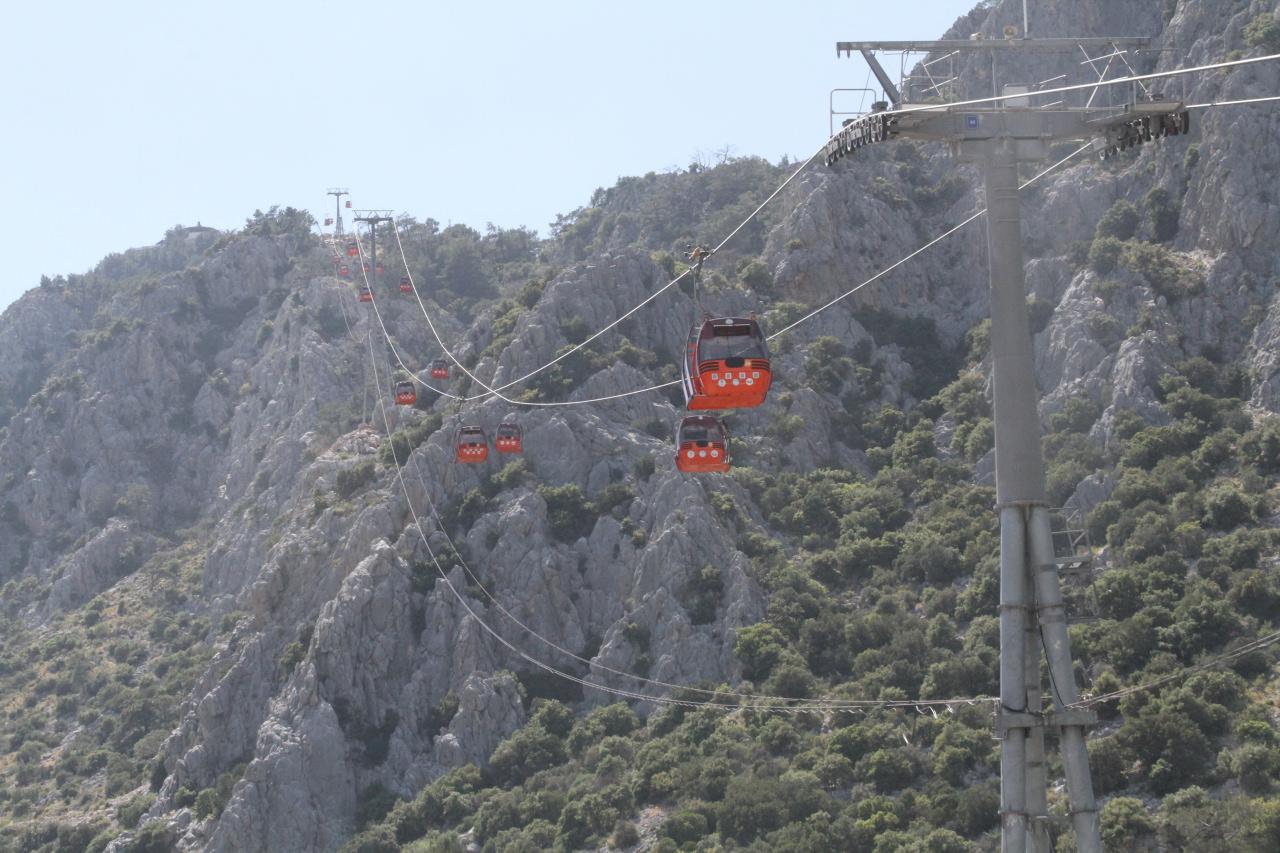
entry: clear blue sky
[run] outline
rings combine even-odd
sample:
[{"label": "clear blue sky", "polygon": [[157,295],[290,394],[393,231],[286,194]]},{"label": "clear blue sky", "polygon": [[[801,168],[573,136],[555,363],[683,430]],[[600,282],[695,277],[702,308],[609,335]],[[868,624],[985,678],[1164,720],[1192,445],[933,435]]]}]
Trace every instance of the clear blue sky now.
[{"label": "clear blue sky", "polygon": [[356,207],[383,207],[444,221],[530,227],[544,233],[556,214],[584,205],[595,187],[611,185],[617,177],[688,165],[696,155],[731,146],[736,155],[808,157],[826,137],[828,90],[866,83],[862,60],[836,57],[833,43],[839,39],[936,37],[973,4],[972,0],[879,3],[821,0],[706,2],[404,2],[155,2],[24,2],[7,7],[0,71],[7,87],[0,147],[6,177],[0,219],[11,248],[0,275],[0,308],[37,283],[41,273],[83,272],[108,252],[155,243],[175,223],[239,227],[255,208],[289,204],[325,216],[328,185],[349,186]]}]

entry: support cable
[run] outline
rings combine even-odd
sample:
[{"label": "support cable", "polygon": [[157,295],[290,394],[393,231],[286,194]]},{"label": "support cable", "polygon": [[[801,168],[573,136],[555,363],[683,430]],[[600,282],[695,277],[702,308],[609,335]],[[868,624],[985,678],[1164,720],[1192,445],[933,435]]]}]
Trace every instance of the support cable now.
[{"label": "support cable", "polygon": [[[1037,91],[1036,96],[1056,94],[1171,77],[1271,61],[1280,60],[1280,53],[1204,65],[1099,81],[1095,83],[1074,84]],[[904,115],[925,112],[941,112],[960,107],[997,103],[1012,99],[1025,98],[1027,93],[1011,93],[982,98],[947,103],[939,105],[929,105],[886,110],[874,114],[878,116]]]},{"label": "support cable", "polygon": [[[577,656],[534,632],[517,619],[486,590],[484,591],[503,613],[553,648],[588,664],[606,671],[674,689],[684,689],[716,695],[726,695],[740,697],[748,697],[754,701],[803,701],[803,705],[755,705],[736,703],[682,700],[664,696],[656,696],[613,688],[583,679],[565,672],[534,658],[501,636],[478,616],[449,580],[430,545],[417,512],[412,503],[400,466],[396,464],[397,479],[405,496],[407,506],[414,519],[415,526],[434,563],[439,574],[455,597],[483,629],[511,651],[527,661],[550,673],[582,685],[591,687],[614,695],[639,701],[652,701],[656,703],[677,705],[685,707],[713,707],[727,710],[740,709],[748,709],[794,713],[806,710],[861,710],[876,708],[929,707],[941,705],[949,707],[959,704],[973,704],[978,701],[996,701],[989,697],[936,700],[869,700],[865,701],[851,700],[797,700],[786,697],[774,697],[754,694],[720,693],[703,689],[671,684],[645,678],[613,669],[598,663],[593,663]],[[1239,657],[1264,647],[1280,640],[1280,632],[1249,644],[1228,655],[1152,682],[1112,693],[1083,700],[1070,707],[1084,707],[1121,697],[1130,693],[1152,688],[1184,676]],[[975,214],[928,244],[867,281],[771,336],[771,340],[787,331],[875,280],[971,222],[983,214],[984,210]],[[384,396],[372,348],[371,338],[366,331],[366,338],[369,348],[370,361],[378,391],[378,404],[388,436],[391,437],[391,427],[386,413]],[[1024,188],[1065,163],[1092,146],[1086,145],[1041,172],[1020,186]],[[464,568],[467,575],[476,581],[476,576],[465,563],[440,520],[432,502],[431,509],[439,529],[453,548]],[[375,300],[373,304],[382,330],[390,346],[390,337],[377,309]],[[424,494],[431,501],[420,471],[415,466],[415,472],[422,482]],[[1250,99],[1245,103],[1252,103],[1264,100],[1280,100],[1280,98],[1266,98],[1264,99]],[[1214,104],[1192,105],[1193,107],[1227,105],[1226,103]],[[368,287],[368,276],[361,263],[362,274]],[[495,394],[499,391],[520,380],[516,380],[498,389],[493,389]],[[666,286],[668,287],[680,280],[679,276]],[[635,391],[629,393],[640,393],[653,388]],[[396,359],[405,367],[397,352]],[[593,337],[598,337],[606,328]],[[592,340],[588,339],[579,348]],[[483,585],[476,583],[480,588],[484,589]],[[401,245],[402,259],[404,249]],[[399,244],[399,236],[397,231],[397,241]],[[732,234],[721,245],[733,236]],[[773,195],[781,191],[781,187]],[[737,233],[741,226],[733,232]],[[613,325],[625,318],[617,320]],[[678,384],[674,382],[665,385]],[[456,399],[453,395],[447,395]]]},{"label": "support cable", "polygon": [[[858,711],[887,708],[909,708],[971,704],[981,701],[990,701],[989,697],[969,697],[954,699],[903,700],[807,700],[805,705],[780,705],[688,700],[621,689],[593,682],[560,669],[533,656],[501,635],[481,617],[453,583],[441,565],[425,533],[423,521],[414,507],[401,466],[395,465],[395,474],[416,529],[443,582],[470,617],[490,636],[509,651],[529,663],[553,675],[574,683],[626,699],[692,708],[712,708],[729,711],[738,710],[785,713],[798,713],[814,711]],[[378,387],[378,407],[388,438],[392,432],[381,382],[373,352],[371,336],[366,336],[371,367]]]},{"label": "support cable", "polygon": [[1197,673],[1211,669],[1280,642],[1280,631],[1253,640],[1228,653],[1198,664],[1182,668],[1176,672],[1141,684],[1094,696],[1084,697],[1066,708],[1089,708],[1096,705],[1121,699],[1129,695],[1154,689]]},{"label": "support cable", "polygon": [[[517,401],[501,392],[534,376],[581,349],[628,318],[690,273],[687,269],[612,322],[544,364],[500,386],[492,387],[473,374],[443,342],[414,282],[397,226],[393,222],[393,231],[406,273],[413,285],[414,295],[434,337],[446,355],[475,382],[485,389],[485,393],[461,397],[437,391],[452,399],[468,402],[494,396],[514,405],[530,407],[555,407],[598,403],[631,396],[680,384],[678,380],[591,399],[550,402]],[[1039,91],[1036,95],[1043,95],[1159,78],[1279,59],[1280,54],[1114,79],[1093,84],[1082,84]],[[985,208],[866,282],[770,336],[771,340],[884,275],[967,225],[985,213]],[[823,152],[827,143],[800,166],[707,255],[715,254],[745,227]],[[1279,96],[1188,105],[1187,109],[1193,109],[1280,100]],[[948,107],[1001,101],[1022,95],[1002,95],[995,97],[952,103]],[[887,111],[878,114],[899,114],[939,109],[930,106]],[[1023,188],[1066,161],[1060,161],[1019,187]],[[397,353],[397,359],[414,380],[431,389],[407,367]],[[838,137],[838,133],[831,136],[827,142]],[[1079,150],[1065,159],[1077,156]]]},{"label": "support cable", "polygon": [[[414,285],[414,293],[436,341],[453,362],[484,389],[486,393],[462,398],[464,402],[496,396],[510,404],[537,407],[554,407],[599,402],[679,384],[678,380],[638,390],[591,400],[570,401],[547,403],[513,400],[501,392],[534,376],[583,348],[627,319],[692,272],[689,267],[629,310],[582,341],[563,352],[544,364],[500,386],[492,387],[481,380],[468,370],[442,340]],[[819,148],[787,177],[781,184],[708,253],[706,258],[716,254],[750,223],[794,181],[802,172],[822,155],[823,149]],[[395,234],[406,273],[412,282],[412,277],[397,227]]]},{"label": "support cable", "polygon": [[[937,237],[872,276],[849,290],[835,297],[816,309],[768,336],[767,340],[772,341],[804,322],[812,318],[878,280],[981,217],[987,212],[984,207]],[[1029,186],[1092,147],[1092,143],[1087,143],[1065,157],[1046,168],[1019,186],[1020,190]]]}]

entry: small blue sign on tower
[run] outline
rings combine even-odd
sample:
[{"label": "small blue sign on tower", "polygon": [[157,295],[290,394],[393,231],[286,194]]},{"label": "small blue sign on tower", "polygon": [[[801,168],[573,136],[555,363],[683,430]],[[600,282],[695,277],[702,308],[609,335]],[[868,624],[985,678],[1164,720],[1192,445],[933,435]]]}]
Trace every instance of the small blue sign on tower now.
[{"label": "small blue sign on tower", "polygon": [[979,115],[970,114],[965,116],[966,129],[977,129],[979,126]]}]

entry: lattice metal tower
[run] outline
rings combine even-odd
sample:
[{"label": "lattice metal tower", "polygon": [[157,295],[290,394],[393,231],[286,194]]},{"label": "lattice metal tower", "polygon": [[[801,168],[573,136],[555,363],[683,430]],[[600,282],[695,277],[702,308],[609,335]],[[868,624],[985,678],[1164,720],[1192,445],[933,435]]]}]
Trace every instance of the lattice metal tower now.
[{"label": "lattice metal tower", "polygon": [[326,193],[335,197],[335,235],[339,236],[344,234],[344,226],[341,212],[342,208],[342,196],[349,195],[349,191],[344,188],[329,188]]}]

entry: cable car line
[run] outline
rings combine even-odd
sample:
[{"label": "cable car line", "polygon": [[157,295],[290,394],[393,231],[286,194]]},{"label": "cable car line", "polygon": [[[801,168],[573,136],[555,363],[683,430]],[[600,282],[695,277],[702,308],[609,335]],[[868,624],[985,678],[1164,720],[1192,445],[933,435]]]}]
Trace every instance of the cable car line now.
[{"label": "cable car line", "polygon": [[1253,640],[1228,653],[1201,663],[1181,668],[1175,672],[1151,681],[1095,696],[1082,697],[1079,701],[1065,707],[1076,708],[1088,708],[1101,703],[1113,701],[1135,693],[1147,691],[1234,660],[1280,642],[1280,631]]},{"label": "cable car line", "polygon": [[[587,345],[622,322],[680,280],[691,271],[687,269],[620,317],[543,365],[500,386],[491,387],[468,370],[441,339],[414,285],[414,294],[437,342],[448,357],[474,381],[485,389],[485,393],[462,398],[464,402],[495,395],[514,406],[549,407],[584,404],[608,399],[542,403],[514,400],[500,393],[544,370]],[[1037,91],[1035,95],[1046,95],[1170,77],[1279,59],[1280,54],[1216,63],[1084,84],[1078,84]],[[748,224],[804,170],[825,151],[826,145],[838,137],[838,133],[831,135],[818,151],[803,163],[767,198],[705,256],[714,255]],[[946,103],[947,108],[1002,102],[1010,98],[1025,97],[1025,93]],[[882,111],[876,115],[888,116],[935,110],[939,107],[924,106]],[[392,223],[398,246],[408,277],[412,277],[397,227]],[[661,386],[654,386],[630,393],[641,393]],[[780,332],[769,337],[773,340]]]},{"label": "cable car line", "polygon": [[[601,403],[662,389],[680,384],[680,379],[615,394],[586,399],[554,402],[537,402],[513,400],[495,391],[494,395],[515,405],[530,407],[555,407]],[[461,403],[489,398],[492,394],[483,394],[471,396],[462,396],[438,389],[421,379],[416,374],[404,361],[389,334],[377,305],[376,299],[370,300],[374,308],[378,323],[397,362],[404,371],[408,373],[413,381],[444,397]],[[470,376],[483,386],[488,387],[484,382],[476,377],[449,352],[450,357]],[[421,299],[414,284],[414,293],[421,305]],[[432,330],[439,342],[439,336],[432,323]]]},{"label": "cable car line", "polygon": [[[835,297],[826,303],[781,329],[769,335],[767,340],[772,341],[804,322],[810,319],[886,275],[986,214],[988,210],[984,207],[935,238],[849,290]],[[1092,147],[1092,142],[1085,144],[1068,155],[1019,185],[1019,190],[1024,189]]]},{"label": "cable car line", "polygon": [[[449,580],[430,545],[403,478],[401,466],[395,465],[396,474],[417,529],[438,572],[456,598],[484,630],[517,655],[550,673],[577,683],[630,699],[691,707],[714,707],[726,710],[749,709],[795,713],[807,710],[821,711],[856,710],[877,707],[905,707],[932,703],[945,704],[942,700],[885,702],[880,700],[816,700],[721,692],[653,680],[586,660],[560,647],[524,624],[504,607],[488,591],[465,562],[438,516],[420,471],[415,468],[439,530],[445,535],[468,576],[502,612],[531,634],[559,651],[587,664],[611,673],[674,689],[717,695],[749,697],[756,701],[800,703],[790,706],[762,705],[675,699],[613,688],[587,681],[534,658],[504,638],[478,616]],[[377,404],[389,441],[392,432],[383,397],[383,391],[372,344],[372,335],[366,332],[370,364],[377,392]],[[966,698],[949,702],[972,702],[977,700]],[[386,337],[386,331],[379,316],[379,324]]]},{"label": "cable car line", "polygon": [[[437,342],[445,353],[476,382],[486,389],[486,393],[463,398],[467,401],[494,396],[512,404],[534,407],[555,407],[565,405],[577,405],[608,400],[679,384],[677,381],[593,400],[546,403],[514,400],[502,394],[504,390],[522,382],[543,371],[586,346],[627,319],[661,294],[685,278],[692,271],[690,267],[656,290],[635,306],[579,343],[572,346],[546,363],[500,386],[491,387],[469,371],[443,342],[414,285],[415,296]],[[809,166],[824,153],[821,147],[792,172],[784,181],[720,242],[702,257],[711,257],[726,245]],[[398,247],[408,275],[412,276],[397,227],[395,233]]]},{"label": "cable car line", "polygon": [[[827,712],[863,712],[880,709],[916,709],[945,707],[949,712],[956,706],[999,702],[998,697],[980,696],[939,699],[881,700],[799,699],[758,694],[745,694],[669,683],[624,672],[583,658],[563,648],[524,625],[489,592],[466,564],[440,520],[419,469],[414,468],[439,529],[456,554],[465,573],[503,613],[531,634],[553,648],[594,668],[659,686],[711,695],[732,696],[751,700],[737,703],[683,699],[625,690],[586,680],[536,658],[502,636],[480,617],[448,577],[431,546],[420,517],[414,507],[400,466],[395,466],[395,474],[416,529],[440,577],[455,598],[483,630],[510,651],[529,663],[551,674],[574,683],[626,699],[689,708],[709,708],[726,711],[745,710],[782,713]],[[1105,694],[1083,698],[1070,707],[1088,707],[1159,687],[1176,680],[1214,667],[1280,642],[1280,631],[1257,639],[1227,654],[1146,683]],[[392,432],[386,410],[370,336],[366,334],[371,366],[378,389],[378,406],[388,437]],[[758,704],[764,702],[796,702],[792,705]]]},{"label": "cable car line", "polygon": [[1276,101],[1280,101],[1280,96],[1269,96],[1263,97],[1207,102],[1188,105],[1186,109],[1198,109],[1212,107],[1232,106]]},{"label": "cable car line", "polygon": [[[375,297],[367,301],[372,305],[377,322],[396,361],[405,372],[409,374],[411,380],[436,393],[445,398],[465,402],[465,398],[437,388],[417,377],[416,373],[406,365],[390,336],[389,331],[386,327]],[[373,289],[368,283],[368,275],[367,271],[361,271],[371,294]],[[362,264],[363,269],[363,256],[361,256]]]},{"label": "cable car line", "polygon": [[[832,711],[843,710],[851,711],[872,708],[898,708],[913,707],[917,708],[944,705],[948,707],[959,704],[972,704],[978,701],[999,701],[989,697],[936,700],[836,700],[810,699],[800,700],[783,697],[770,697],[761,695],[724,693],[717,695],[749,696],[753,701],[788,701],[805,703],[797,705],[754,705],[750,704],[676,699],[669,696],[658,696],[615,688],[589,681],[558,669],[553,666],[535,658],[504,638],[495,630],[481,619],[454,586],[440,564],[429,542],[416,510],[413,506],[400,466],[396,465],[395,474],[406,500],[406,504],[413,518],[419,534],[439,574],[455,597],[472,618],[489,634],[506,648],[528,662],[548,672],[564,679],[614,695],[639,701],[650,701],[660,704],[667,704],[688,707],[704,707],[728,710],[743,709],[792,713],[813,710],[817,711],[826,710]],[[1229,660],[1270,644],[1280,639],[1280,633],[1257,641],[1220,659],[1187,669],[1183,673],[1161,679],[1146,685],[1140,685],[1100,697],[1092,697],[1083,701],[1090,704],[1108,700],[1118,695],[1151,688],[1181,675],[1201,670],[1224,660]],[[881,277],[885,274],[981,216],[985,209],[975,214],[928,244],[852,290],[830,302],[770,336],[769,340],[775,338],[822,311],[864,286]],[[371,366],[378,392],[377,396],[379,409],[389,439],[392,432],[386,410],[386,405],[374,355],[371,336],[367,330],[365,336],[368,347]],[[1041,172],[1020,186],[1023,188],[1064,164],[1091,146],[1087,144]],[[577,347],[580,348],[631,314],[645,303],[641,303],[611,325],[601,330]],[[374,306],[382,332],[393,352],[395,349],[375,303]],[[507,399],[498,392],[522,380],[532,373],[496,389],[490,389],[494,395]],[[678,685],[665,685],[677,689],[686,689],[709,693],[716,692]],[[602,399],[611,399],[654,389],[646,388]],[[663,684],[628,673],[618,673],[629,677],[639,679],[650,683]],[[452,541],[439,521],[438,513],[435,520],[452,546]],[[620,672],[601,665],[588,663],[589,665],[613,672]],[[459,398],[453,395],[447,395],[455,399],[469,400],[490,395],[478,395],[472,398]],[[1280,100],[1280,97],[1245,101],[1250,103],[1266,100]],[[686,271],[663,288],[669,287],[684,276]],[[362,272],[367,283],[369,277],[362,263]],[[557,649],[554,643],[531,632]],[[475,581],[475,576],[467,566],[466,572]],[[396,351],[396,360],[407,370]],[[555,362],[552,361],[537,370],[545,369]],[[744,226],[745,222],[729,236],[731,237]],[[496,599],[485,590],[486,594],[497,604]],[[431,500],[423,482],[424,494]],[[1218,105],[1216,104],[1204,104],[1195,107]],[[566,356],[573,350],[562,354],[559,358]],[[421,472],[415,468],[415,472],[422,478]],[[437,341],[444,345],[436,332]],[[562,404],[542,404],[546,405],[564,405]],[[397,231],[397,241],[399,244],[399,236]],[[781,187],[774,194],[780,193]],[[484,388],[484,383],[477,379]],[[402,259],[404,254],[401,246]],[[652,300],[652,295],[646,302]],[[483,585],[477,584],[483,590]],[[730,238],[726,238],[722,245]],[[431,326],[434,334],[434,325]],[[652,386],[656,388],[665,386]],[[793,176],[799,173],[799,169]],[[434,515],[434,503],[432,509]],[[669,385],[676,383],[665,383]]]},{"label": "cable car line", "polygon": [[[1021,93],[1006,94],[941,104],[891,109],[878,112],[874,115],[887,117],[979,105],[997,103],[1011,99],[1057,94],[1123,84],[1139,83],[1148,80],[1161,79],[1270,61],[1280,60],[1280,53],[1170,70],[1088,83],[1070,85]],[[835,134],[829,141],[833,140],[840,134]]]},{"label": "cable car line", "polygon": [[[441,579],[470,617],[488,634],[509,651],[531,664],[553,675],[580,685],[631,700],[693,708],[712,708],[729,711],[738,710],[754,710],[764,712],[795,713],[818,711],[859,711],[882,708],[906,708],[964,704],[998,701],[990,697],[972,697],[945,699],[903,700],[806,700],[800,705],[779,705],[690,700],[626,690],[590,681],[562,670],[533,656],[504,637],[480,617],[468,601],[457,589],[441,566],[422,525],[422,520],[414,507],[401,468],[397,465],[393,468],[415,527]],[[370,363],[378,388],[378,406],[388,438],[392,433],[372,345],[372,337],[367,335]],[[671,685],[680,690],[697,689],[679,685]],[[748,695],[725,693],[719,695]]]},{"label": "cable car line", "polygon": [[448,531],[431,496],[421,466],[413,465],[414,470],[427,503],[427,507],[438,531],[442,534],[470,582],[507,618],[526,633],[558,652],[592,668],[659,687],[684,690],[711,695],[724,695],[757,700],[805,703],[813,704],[821,702],[825,708],[828,700],[817,700],[800,697],[786,697],[774,695],[737,693],[731,691],[707,689],[667,682],[620,670],[582,656],[558,644],[528,625],[512,612],[492,593],[488,590],[467,562]]},{"label": "cable car line", "polygon": [[[681,384],[683,380],[675,380],[615,394],[587,399],[550,402],[538,402],[513,400],[500,392],[548,367],[586,345],[633,314],[663,291],[679,282],[690,270],[686,270],[678,276],[619,318],[541,367],[503,385],[490,389],[490,393],[467,396],[458,396],[432,388],[448,398],[467,402],[494,396],[516,405],[531,407],[554,407],[600,403],[659,390]],[[768,335],[766,340],[772,341],[863,288],[873,283],[971,223],[987,212],[983,208],[911,253],[852,288],[783,328]],[[1020,185],[1020,189],[1024,189],[1088,149],[1092,145],[1086,144]],[[1278,101],[1280,96],[1268,97],[1219,102],[1210,102],[1188,105],[1187,109],[1199,109],[1211,107]],[[437,341],[445,352],[461,366],[454,354],[445,347],[414,285],[414,293]],[[407,270],[407,260],[397,229],[395,233],[398,247]],[[397,360],[408,373],[413,374],[397,353]],[[484,388],[490,387],[467,371]],[[414,380],[428,387],[432,387],[415,376]],[[799,174],[798,169],[788,180]],[[781,185],[773,196],[781,190]],[[719,245],[724,245],[727,238]]]}]

